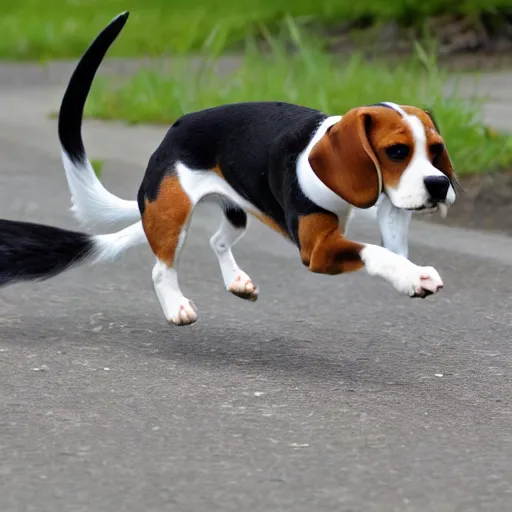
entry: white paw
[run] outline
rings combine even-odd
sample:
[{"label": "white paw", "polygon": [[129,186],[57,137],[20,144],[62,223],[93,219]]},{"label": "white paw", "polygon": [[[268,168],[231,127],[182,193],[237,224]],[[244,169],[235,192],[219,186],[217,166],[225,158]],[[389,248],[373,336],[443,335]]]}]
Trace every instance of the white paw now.
[{"label": "white paw", "polygon": [[433,267],[421,267],[415,265],[407,272],[407,276],[403,283],[403,291],[413,298],[417,297],[424,298],[437,292],[444,287],[441,277]]},{"label": "white paw", "polygon": [[193,302],[183,297],[180,301],[178,310],[175,315],[173,315],[168,318],[168,322],[178,326],[182,326],[189,325],[193,323],[197,320],[197,309]]},{"label": "white paw", "polygon": [[227,288],[228,291],[237,296],[244,299],[252,301],[256,301],[258,297],[259,290],[253,283],[250,277],[246,273],[239,271],[232,282]]}]

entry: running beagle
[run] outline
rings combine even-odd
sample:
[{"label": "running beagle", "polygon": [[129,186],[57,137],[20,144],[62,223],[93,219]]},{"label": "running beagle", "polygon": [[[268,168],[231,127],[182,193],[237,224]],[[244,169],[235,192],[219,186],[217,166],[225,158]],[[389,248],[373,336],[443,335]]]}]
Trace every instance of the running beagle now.
[{"label": "running beagle", "polygon": [[[0,284],[21,280],[47,278],[83,261],[99,262],[112,259],[129,247],[148,242],[157,259],[152,275],[155,289],[166,318],[173,325],[193,324],[197,317],[196,307],[182,293],[178,284],[177,263],[195,205],[206,199],[217,201],[224,214],[222,224],[209,242],[218,259],[226,290],[242,298],[255,301],[259,290],[234,259],[231,248],[245,232],[248,212],[286,237],[297,247],[303,264],[313,273],[340,274],[365,268],[369,274],[384,278],[399,292],[412,297],[425,297],[441,289],[444,283],[433,267],[419,267],[407,259],[407,240],[410,217],[413,211],[445,213],[456,197],[454,171],[443,140],[431,115],[419,108],[386,103],[354,108],[342,116],[329,116],[317,110],[281,102],[242,103],[226,105],[184,115],[173,124],[150,159],[136,201],[125,201],[109,193],[98,180],[86,156],[81,134],[83,108],[95,74],[106,52],[125,24],[129,13],[123,13],[114,19],[96,38],[81,58],[71,78],[62,102],[59,119],[59,135],[62,147],[62,157],[77,219],[87,225],[131,220],[134,224],[116,233],[104,235],[88,235],[40,225],[0,220]],[[343,235],[351,210],[367,209],[375,205],[384,247],[347,240]]]}]

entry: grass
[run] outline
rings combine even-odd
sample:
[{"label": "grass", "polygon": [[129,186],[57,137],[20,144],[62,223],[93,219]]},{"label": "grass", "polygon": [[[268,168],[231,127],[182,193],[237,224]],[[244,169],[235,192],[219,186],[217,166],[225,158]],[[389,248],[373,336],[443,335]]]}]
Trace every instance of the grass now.
[{"label": "grass", "polygon": [[94,171],[97,177],[101,179],[104,162],[103,160],[95,159],[91,159],[90,161]]},{"label": "grass", "polygon": [[304,21],[318,20],[329,23],[354,20],[369,17],[378,22],[392,19],[412,23],[421,23],[426,16],[438,13],[458,13],[473,16],[483,12],[492,12],[498,9],[510,9],[510,0],[462,0],[458,1],[434,0],[203,0],[0,0],[1,15],[0,20],[0,59],[41,59],[74,57],[80,55],[93,37],[111,18],[121,11],[130,10],[131,16],[128,27],[113,49],[111,56],[158,56],[197,49],[213,30],[221,31],[229,44],[242,40],[249,34],[259,30],[260,23],[274,28],[285,14]]},{"label": "grass", "polygon": [[287,28],[299,51],[290,54],[277,39],[266,35],[273,50],[265,57],[259,52],[254,41],[249,38],[242,62],[230,72],[220,69],[215,57],[200,66],[192,66],[189,60],[175,60],[173,66],[163,70],[142,69],[124,82],[97,79],[86,106],[86,116],[107,119],[121,119],[131,123],[151,122],[169,124],[184,113],[230,102],[261,100],[280,100],[306,105],[333,114],[343,113],[355,106],[387,101],[424,107],[434,112],[456,168],[460,174],[478,172],[504,168],[512,164],[512,138],[489,130],[481,121],[482,101],[465,102],[456,95],[456,86],[449,97],[442,93],[447,77],[434,60],[418,44],[416,58],[391,68],[379,63],[369,63],[357,56],[343,62],[324,52],[313,42],[304,42],[295,25],[290,21]]}]

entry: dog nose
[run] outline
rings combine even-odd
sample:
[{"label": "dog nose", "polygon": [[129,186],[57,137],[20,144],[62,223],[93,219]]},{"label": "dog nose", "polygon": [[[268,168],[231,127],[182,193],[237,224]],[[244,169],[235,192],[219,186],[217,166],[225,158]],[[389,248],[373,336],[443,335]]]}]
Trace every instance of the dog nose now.
[{"label": "dog nose", "polygon": [[450,181],[448,177],[444,176],[428,176],[424,178],[424,183],[427,190],[433,200],[440,201],[446,199],[447,193],[450,185]]}]

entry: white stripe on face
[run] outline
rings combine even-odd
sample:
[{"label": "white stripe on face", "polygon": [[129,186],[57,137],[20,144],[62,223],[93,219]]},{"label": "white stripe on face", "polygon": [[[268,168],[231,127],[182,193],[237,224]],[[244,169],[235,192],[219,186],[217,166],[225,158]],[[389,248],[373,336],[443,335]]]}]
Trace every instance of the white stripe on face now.
[{"label": "white stripe on face", "polygon": [[[406,114],[401,108],[393,104],[387,104],[401,115],[410,128],[413,136],[413,155],[411,160],[401,177],[396,188],[384,186],[386,193],[395,207],[405,209],[424,209],[428,210],[437,209],[438,207],[432,199],[425,185],[425,177],[445,176],[443,173],[433,166],[429,158],[425,128],[422,122],[418,117]],[[450,184],[446,198],[443,203],[450,206],[455,200],[455,192]]]}]

